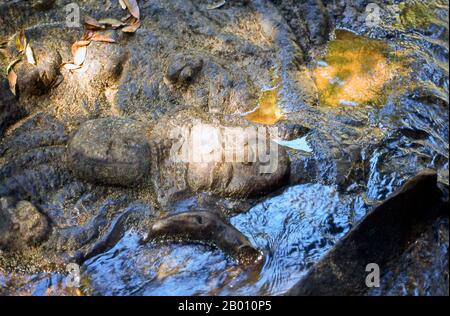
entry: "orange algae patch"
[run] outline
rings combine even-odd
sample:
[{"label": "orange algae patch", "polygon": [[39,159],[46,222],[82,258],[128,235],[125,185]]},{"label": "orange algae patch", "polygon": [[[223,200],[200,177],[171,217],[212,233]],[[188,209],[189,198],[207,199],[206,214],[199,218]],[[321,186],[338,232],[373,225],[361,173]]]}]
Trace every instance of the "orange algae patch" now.
[{"label": "orange algae patch", "polygon": [[281,78],[275,75],[273,70],[271,70],[271,74],[273,78],[272,83],[272,88],[265,90],[263,90],[259,99],[258,106],[254,111],[244,116],[246,119],[255,123],[267,125],[274,125],[279,121],[285,118],[285,115],[279,107],[278,105],[279,97],[278,95]]},{"label": "orange algae patch", "polygon": [[380,104],[385,94],[385,90],[386,84],[393,80],[396,76],[406,71],[400,61],[402,57],[397,53],[390,52],[387,44],[379,40],[370,39],[344,30],[336,30],[335,39],[330,42],[327,52],[323,60],[313,71],[313,76],[319,92],[321,104],[327,106],[340,106],[351,105],[355,106],[363,104]]}]

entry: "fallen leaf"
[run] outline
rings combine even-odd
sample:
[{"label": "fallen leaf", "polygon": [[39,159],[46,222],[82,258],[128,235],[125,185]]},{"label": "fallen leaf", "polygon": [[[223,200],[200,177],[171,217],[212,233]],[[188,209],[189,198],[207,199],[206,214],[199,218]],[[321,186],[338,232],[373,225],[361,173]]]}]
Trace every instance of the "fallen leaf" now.
[{"label": "fallen leaf", "polygon": [[78,41],[73,44],[72,47],[71,51],[74,58],[74,64],[78,65],[82,65],[84,63],[87,53],[87,46],[92,42],[89,40],[86,40],[82,41]]},{"label": "fallen leaf", "polygon": [[121,19],[122,22],[126,23],[131,19],[133,18],[131,14],[128,13],[127,15],[122,18]]},{"label": "fallen leaf", "polygon": [[116,28],[124,25],[124,22],[118,20],[113,18],[106,18],[98,21],[99,23],[104,25],[108,25],[114,28]]},{"label": "fallen leaf", "polygon": [[87,29],[94,29],[92,30],[99,29],[104,29],[105,27],[105,26],[101,24],[95,19],[91,17],[86,15],[84,21],[85,25]]},{"label": "fallen leaf", "polygon": [[67,70],[73,70],[80,69],[81,67],[80,65],[70,64],[72,63],[70,63],[63,64],[63,67]]},{"label": "fallen leaf", "polygon": [[17,58],[10,62],[6,69],[6,73],[9,74],[10,71],[14,69],[13,68],[15,65],[16,64],[21,61],[22,57],[21,56]]},{"label": "fallen leaf", "polygon": [[[81,40],[74,43],[73,45],[78,46],[88,46],[91,42],[90,38],[89,40]],[[93,31],[92,35],[96,34]]]},{"label": "fallen leaf", "polygon": [[111,8],[112,4],[110,0],[105,0],[105,11],[107,11]]},{"label": "fallen leaf", "polygon": [[127,9],[127,7],[124,1],[123,0],[119,0],[119,3],[122,9],[125,10]]},{"label": "fallen leaf", "polygon": [[84,34],[83,35],[82,40],[89,41],[92,37],[94,35],[94,31],[90,30],[86,30]]},{"label": "fallen leaf", "polygon": [[137,20],[131,25],[129,25],[123,28],[122,27],[122,32],[129,33],[135,33],[137,29],[141,26],[141,22],[138,20]]},{"label": "fallen leaf", "polygon": [[21,54],[24,52],[27,46],[27,39],[24,31],[23,29],[19,31],[19,33],[16,38],[16,45],[17,51]]},{"label": "fallen leaf", "polygon": [[116,41],[108,35],[111,35],[109,34],[94,34],[91,39],[92,41],[96,42],[100,42],[115,43]]},{"label": "fallen leaf", "polygon": [[221,1],[215,4],[213,4],[207,7],[208,10],[212,10],[221,8],[223,6],[228,2],[224,0],[222,1]]},{"label": "fallen leaf", "polygon": [[137,3],[137,0],[123,0],[124,4],[125,2],[126,7],[132,16],[139,20],[140,18],[140,12],[139,7]]},{"label": "fallen leaf", "polygon": [[36,62],[33,51],[30,45],[27,45],[26,50],[25,48],[25,53],[28,63],[33,64],[31,65],[36,65]]},{"label": "fallen leaf", "polygon": [[84,63],[87,53],[87,48],[86,46],[82,46],[77,49],[75,54],[74,57],[74,63],[78,65],[82,65]]},{"label": "fallen leaf", "polygon": [[8,74],[8,80],[10,89],[13,94],[16,95],[16,94],[17,76],[13,69]]}]

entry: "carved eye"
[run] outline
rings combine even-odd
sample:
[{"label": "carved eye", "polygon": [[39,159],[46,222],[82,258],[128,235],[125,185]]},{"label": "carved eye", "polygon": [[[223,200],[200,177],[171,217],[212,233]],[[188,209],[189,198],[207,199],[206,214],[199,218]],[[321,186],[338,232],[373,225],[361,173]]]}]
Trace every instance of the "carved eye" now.
[{"label": "carved eye", "polygon": [[200,216],[195,216],[195,220],[196,220],[198,224],[203,224],[203,218]]}]

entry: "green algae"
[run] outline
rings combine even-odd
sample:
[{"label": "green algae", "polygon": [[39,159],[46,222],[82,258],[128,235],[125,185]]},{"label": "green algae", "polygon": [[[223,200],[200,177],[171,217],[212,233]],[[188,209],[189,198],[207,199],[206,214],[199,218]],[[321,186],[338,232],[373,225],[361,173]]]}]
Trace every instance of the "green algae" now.
[{"label": "green algae", "polygon": [[408,28],[412,28],[417,29],[426,28],[434,24],[437,25],[446,27],[448,30],[448,22],[446,23],[436,17],[435,10],[438,4],[430,1],[421,1],[416,0],[409,2],[404,2],[399,5],[401,11],[400,16],[400,21],[402,26]]}]

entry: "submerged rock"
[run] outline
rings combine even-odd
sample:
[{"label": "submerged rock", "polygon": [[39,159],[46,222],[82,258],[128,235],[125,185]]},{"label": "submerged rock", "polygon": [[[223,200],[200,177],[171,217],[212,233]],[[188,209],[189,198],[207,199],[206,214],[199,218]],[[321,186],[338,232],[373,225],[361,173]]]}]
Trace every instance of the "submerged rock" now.
[{"label": "submerged rock", "polygon": [[195,241],[200,241],[208,243],[212,243],[227,253],[234,257],[241,263],[252,263],[256,261],[260,254],[251,244],[245,236],[231,225],[227,223],[218,215],[214,213],[206,211],[193,211],[173,215],[162,219],[153,224],[147,236],[142,242],[145,243],[152,239],[161,238],[173,239],[186,238]]},{"label": "submerged rock", "polygon": [[83,124],[70,141],[68,145],[67,162],[71,170],[79,177],[86,180],[101,184],[126,186],[133,185],[144,178],[148,174],[150,166],[150,146],[145,131],[145,126],[134,120],[117,118],[108,118],[104,119],[92,120]]},{"label": "submerged rock", "polygon": [[49,231],[49,224],[45,216],[39,212],[34,205],[27,201],[20,201],[14,207],[12,199],[2,198],[0,200],[0,248],[12,250],[18,250],[28,246],[36,245],[44,239]]}]

